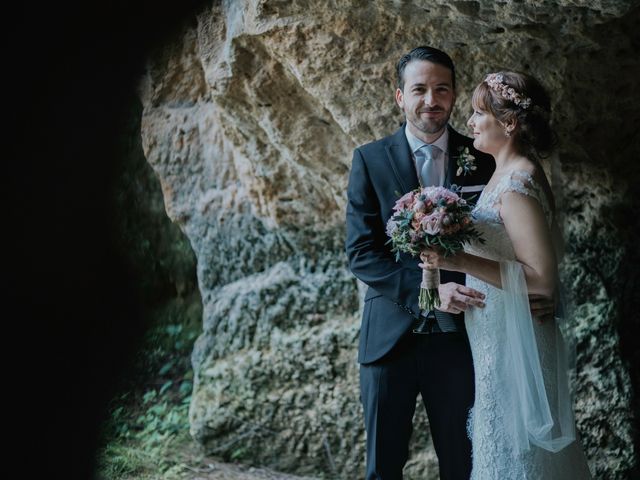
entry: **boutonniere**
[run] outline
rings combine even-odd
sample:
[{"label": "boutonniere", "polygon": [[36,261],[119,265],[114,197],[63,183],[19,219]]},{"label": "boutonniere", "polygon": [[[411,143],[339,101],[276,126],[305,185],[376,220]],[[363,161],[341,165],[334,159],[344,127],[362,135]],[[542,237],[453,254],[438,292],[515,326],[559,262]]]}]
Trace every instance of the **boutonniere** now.
[{"label": "boutonniere", "polygon": [[475,164],[475,157],[470,154],[468,147],[464,147],[460,146],[458,149],[458,154],[456,158],[456,162],[458,166],[458,168],[456,172],[456,176],[465,175],[469,174],[477,169],[477,167]]}]

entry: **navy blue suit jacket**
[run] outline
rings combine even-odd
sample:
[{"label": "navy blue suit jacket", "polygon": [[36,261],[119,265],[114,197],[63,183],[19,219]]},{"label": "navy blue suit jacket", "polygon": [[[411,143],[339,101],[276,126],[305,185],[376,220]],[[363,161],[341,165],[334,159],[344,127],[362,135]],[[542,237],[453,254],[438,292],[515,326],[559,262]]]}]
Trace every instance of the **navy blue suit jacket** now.
[{"label": "navy blue suit jacket", "polygon": [[[396,344],[415,324],[419,317],[418,297],[422,274],[418,259],[402,253],[401,258],[397,263],[389,245],[385,229],[396,201],[401,195],[418,188],[419,184],[403,125],[395,134],[357,148],[354,152],[347,193],[348,197],[346,217],[346,251],[351,271],[370,288],[366,292],[361,326],[358,361],[362,363],[374,362],[390,351]],[[486,184],[495,167],[493,158],[474,149],[473,140],[460,134],[449,126],[449,162],[445,186],[449,188],[453,184],[467,187]],[[476,159],[477,170],[470,174],[457,176],[456,155],[460,146],[466,146]],[[464,284],[465,278],[462,273],[441,271],[441,283],[452,282]],[[463,194],[464,198],[479,197],[480,191],[470,194]]]}]

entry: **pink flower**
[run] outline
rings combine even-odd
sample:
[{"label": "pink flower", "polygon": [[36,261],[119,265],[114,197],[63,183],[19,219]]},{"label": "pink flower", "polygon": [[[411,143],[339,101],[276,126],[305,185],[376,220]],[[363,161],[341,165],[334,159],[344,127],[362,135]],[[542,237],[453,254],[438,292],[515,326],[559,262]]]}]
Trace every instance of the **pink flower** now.
[{"label": "pink flower", "polygon": [[441,211],[436,211],[428,216],[424,218],[421,222],[421,226],[424,231],[428,234],[432,235],[436,235],[441,232],[442,226],[443,215]]},{"label": "pink flower", "polygon": [[427,187],[421,190],[420,194],[426,197],[427,200],[433,203],[437,203],[443,199],[448,203],[453,203],[458,202],[460,198],[457,194],[446,188],[442,187]]},{"label": "pink flower", "polygon": [[418,200],[413,206],[413,210],[416,212],[423,212],[427,209],[424,207],[426,207],[425,203],[422,201]]},{"label": "pink flower", "polygon": [[394,208],[396,211],[405,209],[409,207],[414,203],[415,198],[415,194],[412,190],[401,197],[401,198],[397,200],[395,205]]}]

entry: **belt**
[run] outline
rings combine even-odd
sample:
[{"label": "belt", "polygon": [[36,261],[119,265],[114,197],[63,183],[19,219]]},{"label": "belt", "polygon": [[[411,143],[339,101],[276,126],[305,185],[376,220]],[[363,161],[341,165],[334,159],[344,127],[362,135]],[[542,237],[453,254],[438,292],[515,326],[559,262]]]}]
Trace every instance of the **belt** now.
[{"label": "belt", "polygon": [[442,312],[438,310],[434,310],[429,312],[422,312],[419,323],[413,331],[414,333],[421,334],[446,333],[464,332],[464,323],[463,319],[446,312]]}]

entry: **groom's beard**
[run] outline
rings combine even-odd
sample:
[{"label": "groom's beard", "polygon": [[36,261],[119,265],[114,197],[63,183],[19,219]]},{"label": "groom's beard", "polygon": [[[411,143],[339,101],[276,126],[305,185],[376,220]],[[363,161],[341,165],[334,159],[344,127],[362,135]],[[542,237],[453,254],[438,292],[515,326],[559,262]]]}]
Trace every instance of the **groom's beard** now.
[{"label": "groom's beard", "polygon": [[434,134],[441,131],[445,127],[449,120],[451,112],[440,108],[439,109],[425,110],[431,112],[441,112],[442,114],[438,118],[428,119],[421,118],[420,113],[413,113],[409,116],[407,114],[407,121],[411,123],[418,130],[426,134]]}]

